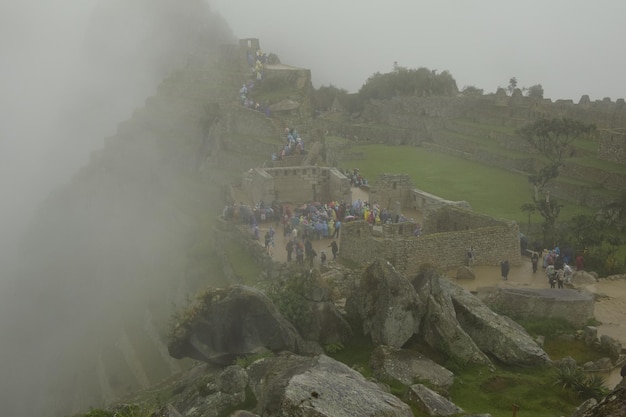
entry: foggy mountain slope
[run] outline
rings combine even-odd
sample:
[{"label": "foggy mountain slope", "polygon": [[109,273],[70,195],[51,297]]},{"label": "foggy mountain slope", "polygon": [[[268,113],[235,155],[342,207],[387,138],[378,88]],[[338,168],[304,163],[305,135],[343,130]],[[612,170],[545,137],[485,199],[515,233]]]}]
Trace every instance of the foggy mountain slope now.
[{"label": "foggy mountain slope", "polygon": [[[78,125],[65,127],[68,139],[52,144],[49,156],[55,173],[73,166],[66,155],[85,153],[104,137],[94,137],[91,122],[102,123],[117,112],[114,96],[129,97],[128,91],[147,66],[159,67],[154,74],[146,74],[146,79],[168,73],[193,52],[195,62],[161,82],[158,93],[132,115],[105,144],[66,185],[54,192],[41,204],[20,244],[17,280],[2,289],[3,315],[0,327],[4,335],[2,345],[2,367],[10,378],[0,392],[3,413],[14,416],[56,416],[98,405],[140,387],[144,387],[180,369],[180,365],[169,358],[161,340],[173,305],[199,284],[186,276],[187,251],[199,234],[198,223],[218,212],[220,184],[207,175],[201,176],[212,141],[219,140],[219,117],[206,114],[221,109],[210,104],[224,100],[224,91],[236,92],[241,81],[215,67],[218,45],[232,37],[221,20],[214,26],[203,1],[186,2],[179,8],[174,1],[134,2],[136,17],[149,18],[141,9],[153,11],[158,3],[163,10],[150,17],[155,31],[129,47],[145,51],[146,44],[157,32],[175,57],[147,52],[132,70],[125,70],[124,57],[107,60],[104,51],[100,49],[101,62],[91,62],[99,70],[78,81],[69,109],[78,109],[73,121],[69,111],[65,122]],[[112,32],[130,42],[132,35],[110,21],[102,25]],[[122,2],[101,2],[115,15],[114,3],[123,8]],[[168,27],[172,34],[189,34],[176,39],[158,27]],[[208,131],[205,126],[208,115],[211,121]],[[91,85],[93,91],[79,87]]]},{"label": "foggy mountain slope", "polygon": [[[129,120],[121,124],[117,135],[107,139],[104,149],[94,153],[90,163],[77,174],[67,186],[50,196],[40,208],[20,248],[18,299],[23,300],[20,317],[34,316],[33,321],[19,324],[28,326],[21,343],[34,349],[29,356],[38,358],[38,369],[44,374],[42,390],[65,412],[102,404],[101,391],[115,397],[128,391],[143,388],[180,368],[170,360],[145,327],[152,326],[163,336],[175,302],[181,302],[197,283],[186,276],[187,252],[197,232],[198,224],[219,212],[221,205],[220,184],[198,174],[212,148],[205,143],[220,134],[218,121],[204,138],[201,123],[206,114],[206,102],[218,99],[223,82],[216,68],[199,70],[183,70],[162,85],[160,92]],[[187,91],[186,71],[203,78],[190,97]],[[99,371],[102,381],[94,379]]]},{"label": "foggy mountain slope", "polygon": [[[85,33],[75,63],[68,62],[68,73],[63,95],[57,102],[59,116],[57,124],[49,134],[57,139],[48,146],[43,171],[64,171],[64,181],[86,162],[90,151],[101,147],[103,138],[114,133],[116,124],[127,117],[136,108],[140,107],[146,97],[154,94],[157,86],[172,71],[185,65],[190,59],[215,55],[223,43],[235,42],[235,38],[227,24],[219,15],[213,13],[208,3],[203,0],[194,0],[181,3],[171,0],[142,0],[130,2],[119,0],[110,1],[98,0],[88,20]],[[59,166],[59,161],[67,162],[63,166]]]}]

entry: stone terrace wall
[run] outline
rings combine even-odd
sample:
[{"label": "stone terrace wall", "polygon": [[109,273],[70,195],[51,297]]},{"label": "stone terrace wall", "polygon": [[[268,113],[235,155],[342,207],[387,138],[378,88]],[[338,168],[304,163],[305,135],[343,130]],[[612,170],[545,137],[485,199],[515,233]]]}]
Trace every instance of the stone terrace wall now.
[{"label": "stone terrace wall", "polygon": [[515,224],[507,224],[471,230],[407,237],[401,239],[374,237],[372,226],[362,221],[343,224],[340,245],[341,256],[362,265],[370,263],[373,259],[380,257],[392,263],[398,271],[410,276],[418,273],[421,264],[430,264],[443,269],[451,269],[465,264],[466,250],[471,246],[475,247],[476,263],[482,265],[499,265],[501,261],[507,259],[513,266],[521,263],[519,236],[519,227]]},{"label": "stone terrace wall", "polygon": [[242,189],[245,194],[249,195],[254,202],[262,201],[269,203],[276,201],[283,203],[303,203],[313,201],[344,201],[351,204],[351,193],[349,180],[335,168],[308,166],[280,168],[255,168],[244,174],[242,182]]},{"label": "stone terrace wall", "polygon": [[451,205],[440,206],[437,210],[429,212],[428,216],[425,216],[424,221],[423,230],[425,234],[441,233],[446,232],[451,232],[497,226],[506,226],[514,222],[499,220],[489,216],[475,213],[464,208],[455,207]]},{"label": "stone terrace wall", "polygon": [[622,130],[623,131],[601,131],[599,137],[599,141],[598,158],[621,164],[626,164],[626,131]]},{"label": "stone terrace wall", "polygon": [[433,212],[444,206],[455,206],[463,208],[467,210],[472,210],[471,205],[465,201],[451,201],[415,188],[411,190],[411,202],[410,207],[422,213],[425,218]]}]

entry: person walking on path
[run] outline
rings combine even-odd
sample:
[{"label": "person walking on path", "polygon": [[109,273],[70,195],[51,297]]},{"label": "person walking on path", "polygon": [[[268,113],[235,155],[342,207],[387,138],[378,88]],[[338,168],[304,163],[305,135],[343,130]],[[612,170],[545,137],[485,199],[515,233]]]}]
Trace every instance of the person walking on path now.
[{"label": "person walking on path", "polygon": [[470,246],[467,251],[466,255],[468,267],[469,265],[470,269],[473,265],[475,261],[475,255],[474,251],[473,246]]},{"label": "person walking on path", "polygon": [[292,258],[292,255],[294,247],[294,241],[290,239],[287,244],[286,246],[287,254],[287,262],[291,262]]},{"label": "person walking on path", "polygon": [[341,222],[337,219],[334,226],[335,226],[335,229],[333,235],[330,237],[333,238],[339,238],[339,234],[341,226]]},{"label": "person walking on path", "polygon": [[533,252],[531,259],[532,265],[533,274],[537,272],[538,266],[539,256],[537,252]]},{"label": "person walking on path", "polygon": [[502,277],[504,280],[508,280],[508,276],[510,268],[510,266],[508,260],[506,260],[501,262],[501,273]]},{"label": "person walking on path", "polygon": [[336,241],[332,241],[330,245],[333,257],[334,261],[337,257],[338,250],[338,246],[336,242]]}]

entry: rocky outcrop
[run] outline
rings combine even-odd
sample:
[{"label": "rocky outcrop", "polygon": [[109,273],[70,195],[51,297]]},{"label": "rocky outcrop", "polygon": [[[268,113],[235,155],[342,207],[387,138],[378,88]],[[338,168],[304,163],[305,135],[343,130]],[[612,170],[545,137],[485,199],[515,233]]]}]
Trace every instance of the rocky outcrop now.
[{"label": "rocky outcrop", "polygon": [[175,417],[188,416],[193,409],[193,415],[214,416],[224,415],[226,411],[243,405],[246,401],[246,387],[248,380],[245,370],[238,366],[230,366],[220,371],[213,368],[207,363],[198,363],[197,365],[179,376],[169,387],[174,395],[161,414],[156,413],[153,415]]},{"label": "rocky outcrop", "polygon": [[423,271],[410,282],[401,275],[386,261],[376,259],[364,273],[360,286],[349,298],[346,308],[351,316],[362,322],[364,334],[370,334],[374,344],[401,347],[411,336],[416,335],[428,345],[461,365],[470,363],[492,366],[489,355],[506,364],[530,365],[545,364],[549,362],[548,356],[523,328],[511,320],[495,313],[476,297],[433,270]]},{"label": "rocky outcrop", "polygon": [[362,276],[359,288],[353,292],[347,300],[346,309],[349,315],[362,323],[363,334],[371,336],[372,342],[376,345],[386,345],[394,347],[402,347],[412,335],[419,331],[420,319],[423,314],[422,305],[409,281],[403,276],[398,273],[390,263],[378,258],[366,270]]},{"label": "rocky outcrop", "polygon": [[457,319],[465,331],[482,351],[504,363],[523,365],[543,365],[551,361],[548,356],[522,327],[507,317],[496,314],[481,301],[468,291],[446,279],[441,279],[440,284],[446,293],[451,295]]},{"label": "rocky outcrop", "polygon": [[457,269],[456,274],[456,279],[466,280],[469,279],[474,280],[475,278],[475,274],[473,270],[470,267],[466,266],[462,266]]},{"label": "rocky outcrop", "polygon": [[415,384],[410,387],[408,394],[408,399],[418,405],[420,409],[430,416],[451,416],[463,413],[463,409],[458,407],[444,397],[433,391],[421,384]]},{"label": "rocky outcrop", "polygon": [[305,340],[314,341],[324,345],[338,343],[345,343],[350,339],[353,334],[351,327],[337,308],[331,298],[331,289],[321,277],[319,270],[315,269],[309,275],[303,278],[302,294],[303,302],[308,304],[310,313],[307,322],[298,328],[302,336]]},{"label": "rocky outcrop", "polygon": [[460,364],[475,364],[492,366],[491,362],[458,323],[451,296],[440,285],[440,279],[435,271],[429,271],[414,278],[412,283],[422,303],[426,306],[426,310],[420,331],[420,337],[430,346],[438,351],[443,352],[450,358]]},{"label": "rocky outcrop", "polygon": [[391,380],[395,380],[405,385],[409,386],[418,381],[426,382],[433,386],[445,389],[449,388],[454,382],[454,374],[450,371],[426,357],[415,351],[394,348],[386,346],[379,346],[372,353],[370,360],[370,367],[375,377],[382,381]]},{"label": "rocky outcrop", "polygon": [[187,357],[221,365],[230,364],[237,357],[268,350],[276,352],[284,350],[299,352],[302,348],[304,342],[294,327],[279,312],[270,299],[260,291],[249,287],[235,286],[227,289],[211,289],[199,298],[198,304],[191,308],[185,321],[178,323],[168,347],[170,355],[178,359]]},{"label": "rocky outcrop", "polygon": [[323,355],[315,357],[303,357],[287,354],[279,357],[262,359],[252,364],[248,369],[249,385],[257,399],[257,412],[262,415],[296,416],[307,417],[350,417],[355,416],[366,417],[370,416],[413,417],[410,407],[394,396],[384,391],[376,384],[368,381],[359,373],[343,364]]},{"label": "rocky outcrop", "polygon": [[626,416],[626,388],[622,388],[614,390],[597,404],[580,415],[580,417],[621,417]]}]

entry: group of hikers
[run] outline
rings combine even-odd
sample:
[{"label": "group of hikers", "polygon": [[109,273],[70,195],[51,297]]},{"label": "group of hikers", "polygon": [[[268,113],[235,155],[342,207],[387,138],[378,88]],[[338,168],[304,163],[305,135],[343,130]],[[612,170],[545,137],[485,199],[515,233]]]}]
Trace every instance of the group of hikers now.
[{"label": "group of hikers", "polygon": [[[557,245],[554,249],[550,250],[545,249],[541,255],[535,251],[531,251],[531,261],[533,274],[537,272],[540,260],[543,260],[542,266],[545,271],[550,288],[564,288],[564,283],[570,283],[574,270],[570,264],[570,257],[561,253],[560,249]],[[508,260],[500,261],[501,276],[503,280],[508,280],[508,276],[510,271],[510,264]],[[466,256],[466,262],[469,267],[473,266],[475,262],[475,251],[472,245],[467,249]],[[584,259],[582,254],[578,254],[574,259],[576,271],[584,270]]]},{"label": "group of hikers", "polygon": [[286,156],[295,155],[303,155],[307,153],[304,146],[304,142],[302,138],[296,129],[287,127],[284,132],[284,135],[286,142],[278,151],[272,154],[272,161],[276,161],[283,160]]},{"label": "group of hikers", "polygon": [[[299,239],[296,237],[289,237],[286,245],[287,259],[287,263],[292,263],[294,251],[297,265],[303,267],[306,259],[310,267],[314,267],[314,261],[317,256],[317,254],[310,239]],[[333,240],[328,247],[330,247],[332,252],[333,258],[335,260],[339,251],[337,243]],[[327,258],[325,251],[321,251],[320,259],[320,263],[322,266],[326,264]]]},{"label": "group of hikers", "polygon": [[254,81],[250,80],[243,84],[239,91],[239,98],[240,104],[246,108],[259,111],[264,113],[266,117],[271,117],[271,111],[269,105],[263,105],[259,102],[251,99],[251,94],[254,89]]},{"label": "group of hikers", "polygon": [[268,61],[268,56],[260,50],[255,51],[257,52],[248,51],[246,56],[248,64],[251,68],[252,72],[255,76],[258,81],[262,80],[264,76],[265,65]]},{"label": "group of hikers", "polygon": [[[544,249],[542,256],[543,262],[542,266],[545,270],[550,288],[563,288],[565,283],[571,283],[571,278],[574,272],[572,268],[569,264],[571,260],[567,254],[562,254],[558,244],[554,249],[550,250]],[[584,270],[584,257],[579,253],[575,258],[576,270]],[[533,252],[531,259],[533,267],[533,274],[537,271],[539,259],[539,255],[538,252]]]},{"label": "group of hikers", "polygon": [[351,172],[348,168],[345,172],[344,175],[350,179],[351,186],[360,188],[360,187],[369,185],[368,184],[368,180],[366,178],[362,177],[360,173],[358,168],[354,168]]}]

